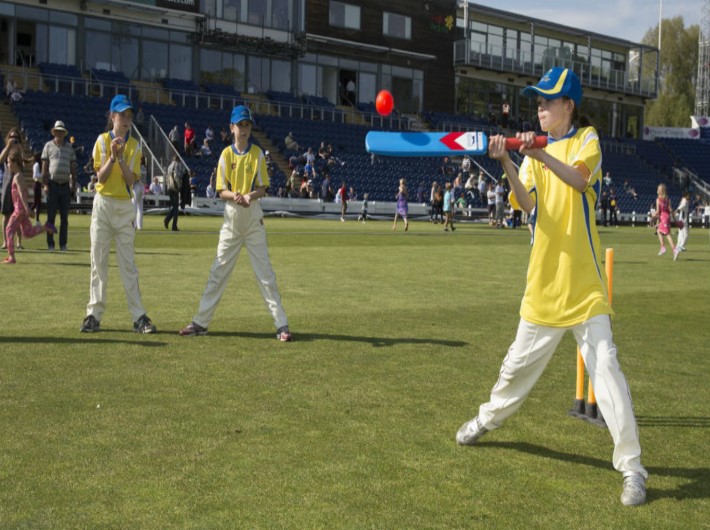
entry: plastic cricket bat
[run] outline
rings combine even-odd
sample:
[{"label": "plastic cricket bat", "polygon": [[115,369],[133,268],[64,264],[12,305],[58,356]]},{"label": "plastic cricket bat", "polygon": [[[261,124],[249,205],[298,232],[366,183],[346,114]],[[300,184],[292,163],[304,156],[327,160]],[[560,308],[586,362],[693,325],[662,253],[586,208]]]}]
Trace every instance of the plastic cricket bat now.
[{"label": "plastic cricket bat", "polygon": [[[486,134],[480,131],[462,132],[393,132],[371,131],[367,133],[365,142],[367,152],[383,156],[417,157],[438,156],[485,155],[488,150],[488,138]],[[516,138],[506,138],[506,146],[507,150],[516,150],[520,148],[522,142]],[[537,136],[533,148],[544,148],[547,144],[547,136]]]}]

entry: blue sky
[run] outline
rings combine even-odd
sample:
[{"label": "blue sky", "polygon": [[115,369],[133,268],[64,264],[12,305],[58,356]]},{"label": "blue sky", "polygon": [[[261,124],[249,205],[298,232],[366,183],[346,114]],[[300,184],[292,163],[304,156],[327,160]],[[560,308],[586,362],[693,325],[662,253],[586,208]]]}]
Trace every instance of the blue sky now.
[{"label": "blue sky", "polygon": [[661,1],[663,18],[682,16],[686,27],[694,24],[699,25],[702,0],[588,0],[584,2],[565,0],[546,0],[542,2],[532,2],[528,0],[472,0],[474,3],[521,14],[634,42],[640,42],[648,29],[655,28],[658,24]]}]

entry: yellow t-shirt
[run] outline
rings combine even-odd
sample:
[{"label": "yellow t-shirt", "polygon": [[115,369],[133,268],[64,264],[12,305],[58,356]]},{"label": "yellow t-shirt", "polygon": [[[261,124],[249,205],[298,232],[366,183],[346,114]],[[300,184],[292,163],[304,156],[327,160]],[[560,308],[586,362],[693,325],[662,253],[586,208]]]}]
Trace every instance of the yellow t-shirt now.
[{"label": "yellow t-shirt", "polygon": [[[122,172],[119,163],[114,163],[108,178],[104,183],[97,182],[96,187],[96,191],[104,196],[111,197],[116,199],[129,200],[132,198],[132,188],[128,186],[123,178]],[[104,164],[106,160],[111,157],[110,145],[114,134],[110,131],[99,135],[93,149],[94,168],[97,173]],[[129,136],[126,142],[123,155],[126,163],[136,177],[140,177],[140,163],[142,155],[141,147],[137,140]]]},{"label": "yellow t-shirt", "polygon": [[[593,127],[578,129],[563,139],[550,142],[546,148],[546,152],[569,165],[576,166],[585,165],[591,173],[585,192],[580,193],[557,177],[543,163],[526,157],[520,168],[520,180],[534,199],[536,210],[536,221],[533,244],[527,274],[527,284],[519,313],[523,319],[535,324],[553,327],[569,327],[583,322],[596,315],[613,313],[607,297],[605,272],[601,264],[600,246],[595,219],[595,206],[601,190],[601,152],[597,132]],[[511,205],[518,207],[517,201],[511,192]]]},{"label": "yellow t-shirt", "polygon": [[218,194],[225,189],[245,195],[258,187],[269,187],[269,181],[265,157],[262,150],[258,146],[251,144],[245,153],[238,153],[233,144],[227,147],[222,152],[218,163],[215,189]]}]

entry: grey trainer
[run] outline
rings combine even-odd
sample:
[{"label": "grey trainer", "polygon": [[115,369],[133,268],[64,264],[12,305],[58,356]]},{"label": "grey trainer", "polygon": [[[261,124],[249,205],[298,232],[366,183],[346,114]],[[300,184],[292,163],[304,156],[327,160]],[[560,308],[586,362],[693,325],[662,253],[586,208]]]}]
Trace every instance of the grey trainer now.
[{"label": "grey trainer", "polygon": [[474,445],[488,430],[481,426],[479,419],[476,416],[475,418],[463,424],[457,433],[456,440],[458,445]]},{"label": "grey trainer", "polygon": [[621,497],[621,501],[624,506],[636,506],[644,504],[646,500],[646,479],[641,473],[635,472],[624,477],[623,490]]}]

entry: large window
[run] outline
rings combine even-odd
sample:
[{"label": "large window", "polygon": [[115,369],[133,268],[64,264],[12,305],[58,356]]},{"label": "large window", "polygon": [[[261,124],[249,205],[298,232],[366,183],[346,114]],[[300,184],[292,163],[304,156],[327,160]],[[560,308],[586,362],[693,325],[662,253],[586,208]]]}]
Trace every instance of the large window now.
[{"label": "large window", "polygon": [[169,77],[176,79],[187,80],[192,80],[192,48],[189,46],[172,43],[170,47]]},{"label": "large window", "polygon": [[289,11],[289,0],[272,0],[271,27],[282,30],[289,30],[292,15]]},{"label": "large window", "polygon": [[406,16],[387,12],[383,12],[383,34],[387,36],[392,37],[411,40],[411,18]]},{"label": "large window", "polygon": [[202,49],[200,52],[200,81],[208,83],[220,84],[229,86],[240,92],[245,89],[245,56],[216,50]]},{"label": "large window", "polygon": [[282,61],[273,59],[275,60],[271,60],[271,90],[285,92],[291,92],[291,63],[287,61]]},{"label": "large window", "polygon": [[262,26],[266,24],[266,14],[267,2],[263,0],[249,0],[248,3],[247,22],[252,25]]},{"label": "large window", "polygon": [[86,68],[107,69],[111,69],[111,37],[110,33],[91,31],[86,31],[85,54]]},{"label": "large window", "polygon": [[144,40],[143,45],[142,61],[143,79],[152,80],[162,79],[168,76],[168,44],[163,42]]},{"label": "large window", "polygon": [[126,35],[114,33],[111,39],[111,62],[116,70],[122,72],[130,79],[140,79],[139,62],[139,39]]},{"label": "large window", "polygon": [[361,29],[361,8],[358,6],[336,1],[331,1],[329,8],[329,23],[331,26],[359,30]]},{"label": "large window", "polygon": [[299,94],[308,95],[317,96],[317,69],[315,65],[309,64],[299,63],[298,67],[299,69]]}]

